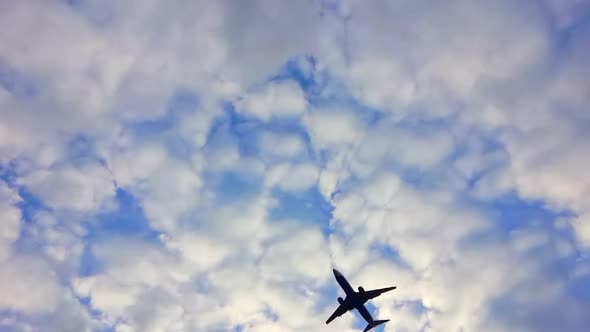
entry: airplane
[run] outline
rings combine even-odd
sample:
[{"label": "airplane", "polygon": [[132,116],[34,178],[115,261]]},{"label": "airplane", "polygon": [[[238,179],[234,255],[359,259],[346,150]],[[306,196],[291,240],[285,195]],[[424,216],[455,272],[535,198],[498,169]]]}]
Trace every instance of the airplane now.
[{"label": "airplane", "polygon": [[346,295],[345,299],[338,297],[339,306],[326,322],[328,324],[337,317],[341,316],[347,312],[356,309],[367,322],[368,324],[363,332],[366,332],[377,326],[389,321],[389,319],[385,320],[374,320],[364,304],[369,300],[374,298],[390,290],[396,289],[396,286],[384,288],[365,291],[362,287],[358,287],[358,292],[355,291],[350,284],[342,274],[342,273],[335,269],[332,269],[336,280],[343,290],[345,291]]}]

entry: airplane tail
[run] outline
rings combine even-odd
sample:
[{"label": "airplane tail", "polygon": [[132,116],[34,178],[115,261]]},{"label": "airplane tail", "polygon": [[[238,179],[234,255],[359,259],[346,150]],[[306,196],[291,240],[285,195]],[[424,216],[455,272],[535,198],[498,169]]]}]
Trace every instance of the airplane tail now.
[{"label": "airplane tail", "polygon": [[385,320],[376,320],[373,325],[369,324],[366,327],[363,332],[366,332],[377,326],[389,321],[389,319]]}]

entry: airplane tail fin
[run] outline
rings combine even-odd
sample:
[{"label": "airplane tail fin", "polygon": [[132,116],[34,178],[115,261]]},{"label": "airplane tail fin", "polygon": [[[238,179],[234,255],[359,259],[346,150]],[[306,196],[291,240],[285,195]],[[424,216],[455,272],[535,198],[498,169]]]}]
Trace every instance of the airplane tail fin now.
[{"label": "airplane tail fin", "polygon": [[376,320],[373,325],[369,324],[366,327],[363,332],[366,332],[377,326],[389,321],[389,319],[385,320]]}]

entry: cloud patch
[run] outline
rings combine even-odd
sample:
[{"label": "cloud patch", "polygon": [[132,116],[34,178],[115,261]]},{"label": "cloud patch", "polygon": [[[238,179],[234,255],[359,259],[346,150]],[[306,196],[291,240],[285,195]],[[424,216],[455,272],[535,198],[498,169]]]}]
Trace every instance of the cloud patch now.
[{"label": "cloud patch", "polygon": [[431,3],[426,1],[251,1],[246,4],[227,1],[76,1],[1,3],[0,8],[0,166],[0,329],[23,331],[316,331],[326,329],[353,331],[365,323],[350,313],[324,326],[341,293],[330,272],[338,267],[356,287],[398,286],[395,292],[372,301],[375,317],[392,319],[378,331],[552,331],[560,328],[574,332],[587,330],[590,230],[588,135],[588,9],[584,1],[519,1]]}]

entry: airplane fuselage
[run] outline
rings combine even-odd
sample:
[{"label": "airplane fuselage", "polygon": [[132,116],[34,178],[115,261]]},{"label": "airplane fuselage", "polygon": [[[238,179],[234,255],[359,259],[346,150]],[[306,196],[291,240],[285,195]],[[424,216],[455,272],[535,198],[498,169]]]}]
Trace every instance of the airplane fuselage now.
[{"label": "airplane fuselage", "polygon": [[369,324],[373,325],[374,321],[370,313],[365,306],[362,298],[357,295],[360,294],[355,291],[347,280],[338,270],[334,269],[333,271],[336,279],[338,283],[344,291],[346,293],[346,297],[345,301],[350,301],[351,307],[357,310],[360,314]]}]

